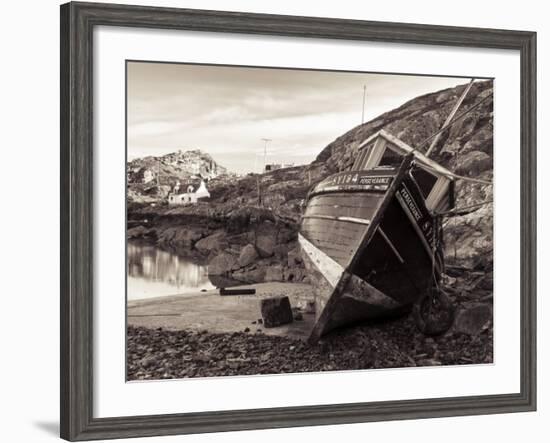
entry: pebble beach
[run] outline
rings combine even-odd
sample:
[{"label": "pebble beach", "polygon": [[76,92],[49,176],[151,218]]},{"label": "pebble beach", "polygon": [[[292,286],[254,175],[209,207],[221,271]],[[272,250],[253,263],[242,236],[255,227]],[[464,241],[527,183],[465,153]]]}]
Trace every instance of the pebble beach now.
[{"label": "pebble beach", "polygon": [[471,275],[453,281],[458,288],[448,292],[458,308],[454,326],[445,334],[434,337],[425,336],[418,331],[412,314],[389,320],[365,323],[333,332],[313,346],[305,342],[315,315],[300,307],[301,319],[277,328],[265,328],[261,323],[258,307],[259,299],[277,294],[288,295],[293,306],[307,306],[304,302],[311,294],[311,287],[305,284],[271,283],[254,285],[258,292],[253,296],[222,297],[215,291],[182,297],[174,296],[129,303],[127,333],[127,381],[186,378],[351,370],[448,365],[483,364],[493,362],[492,300],[489,292],[479,287],[468,293],[458,287],[472,283]]}]

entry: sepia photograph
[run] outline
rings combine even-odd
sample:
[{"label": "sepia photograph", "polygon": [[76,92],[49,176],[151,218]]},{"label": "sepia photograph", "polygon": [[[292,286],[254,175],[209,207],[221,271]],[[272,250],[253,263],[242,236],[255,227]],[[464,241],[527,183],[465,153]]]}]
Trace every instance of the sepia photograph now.
[{"label": "sepia photograph", "polygon": [[357,72],[137,61],[126,61],[126,381],[484,364],[493,364],[493,78],[444,77],[401,73]]}]

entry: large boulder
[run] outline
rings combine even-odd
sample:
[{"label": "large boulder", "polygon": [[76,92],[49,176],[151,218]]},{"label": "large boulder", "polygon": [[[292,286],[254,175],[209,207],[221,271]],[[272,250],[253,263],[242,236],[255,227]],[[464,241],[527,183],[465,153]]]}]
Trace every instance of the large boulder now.
[{"label": "large boulder", "polygon": [[239,269],[238,258],[235,256],[226,252],[222,252],[214,257],[208,264],[208,273],[214,275],[226,275],[230,273],[235,270]]},{"label": "large boulder", "polygon": [[277,264],[279,265],[274,265],[267,267],[265,275],[265,280],[266,282],[273,281],[283,281],[284,279],[283,269],[282,265]]},{"label": "large boulder", "polygon": [[492,156],[493,150],[493,124],[489,124],[479,130],[465,143],[460,152],[461,155],[476,151],[485,153]]},{"label": "large boulder", "polygon": [[483,172],[493,168],[493,160],[487,153],[479,151],[471,151],[466,154],[460,156],[459,161],[457,161],[455,172],[462,175],[466,175],[472,177],[476,177]]},{"label": "large boulder", "polygon": [[205,230],[199,227],[195,227],[191,226],[187,227],[179,226],[171,227],[165,229],[161,229],[158,235],[158,242],[161,244],[166,244],[177,247],[181,247],[189,249],[199,240],[204,236]]},{"label": "large boulder", "polygon": [[475,211],[459,216],[452,217],[444,223],[444,232],[445,258],[448,263],[461,265],[473,268],[486,268],[492,263],[493,257],[493,211],[492,204],[488,203]]},{"label": "large boulder", "polygon": [[276,227],[274,223],[268,221],[264,221],[258,228],[256,232],[256,238],[255,245],[256,249],[261,257],[265,258],[273,256],[275,249],[277,245],[277,236],[278,232]]},{"label": "large boulder", "polygon": [[232,248],[233,247],[240,248],[245,246],[250,243],[254,243],[255,236],[253,231],[247,231],[242,233],[228,236],[227,239]]},{"label": "large boulder", "polygon": [[261,300],[260,306],[263,323],[266,328],[270,328],[279,326],[293,322],[293,313],[290,304],[289,298],[285,295],[280,297],[274,297]]},{"label": "large boulder", "polygon": [[127,239],[142,238],[147,237],[154,234],[154,229],[144,227],[144,226],[140,225],[128,229],[127,232]]},{"label": "large boulder", "polygon": [[256,247],[261,257],[266,258],[273,256],[275,249],[277,243],[275,237],[266,235],[259,235],[256,240]]},{"label": "large boulder", "polygon": [[265,273],[266,271],[264,267],[253,267],[242,268],[231,273],[231,278],[238,281],[251,284],[256,283],[263,283],[265,280]]},{"label": "large boulder", "polygon": [[480,333],[484,328],[487,325],[492,321],[492,310],[490,306],[486,304],[479,304],[460,311],[457,315],[455,322],[454,328],[456,332],[462,333],[474,336]]},{"label": "large boulder", "polygon": [[228,246],[227,236],[225,232],[221,231],[201,239],[195,243],[195,248],[200,252],[205,255],[207,255],[212,252],[220,252],[227,248]]},{"label": "large boulder", "polygon": [[255,247],[251,244],[248,244],[241,249],[238,261],[240,267],[245,267],[251,264],[256,261],[259,257]]},{"label": "large boulder", "polygon": [[278,261],[278,262],[282,263],[286,263],[287,261],[287,256],[289,248],[287,243],[279,243],[275,246],[274,251],[274,255]]},{"label": "large boulder", "polygon": [[[456,189],[456,208],[467,208],[480,203],[488,202],[480,207],[473,207],[462,214],[444,219],[444,233],[445,257],[448,263],[457,264],[473,268],[486,268],[492,263],[493,243],[493,206],[491,202],[493,198],[493,189],[491,185],[462,181],[457,182]],[[488,172],[480,177],[486,180],[491,180],[491,174]]]}]

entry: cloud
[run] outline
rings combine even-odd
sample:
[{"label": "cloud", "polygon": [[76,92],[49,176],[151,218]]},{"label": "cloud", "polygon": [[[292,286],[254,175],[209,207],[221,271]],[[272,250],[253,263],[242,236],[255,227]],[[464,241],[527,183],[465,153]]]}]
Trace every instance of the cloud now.
[{"label": "cloud", "polygon": [[211,154],[222,164],[237,172],[246,172],[253,169],[258,153],[263,157],[262,137],[271,138],[268,158],[273,161],[304,163],[313,160],[326,145],[361,122],[363,85],[368,85],[365,112],[367,121],[421,94],[465,83],[465,79],[279,69],[267,69],[131,62],[128,66],[128,155],[132,158],[147,155],[160,155],[180,149],[199,148]]}]

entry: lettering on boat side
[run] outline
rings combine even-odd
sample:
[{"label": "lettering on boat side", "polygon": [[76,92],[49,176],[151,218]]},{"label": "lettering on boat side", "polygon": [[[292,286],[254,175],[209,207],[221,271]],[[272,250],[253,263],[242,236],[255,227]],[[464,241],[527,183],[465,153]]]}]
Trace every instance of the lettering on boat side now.
[{"label": "lettering on boat side", "polygon": [[389,185],[391,181],[392,177],[387,177],[363,176],[359,181],[360,184],[367,185],[371,184],[374,185]]},{"label": "lettering on boat side", "polygon": [[414,217],[416,221],[420,220],[422,218],[422,214],[421,214],[419,209],[414,201],[405,185],[403,185],[398,191],[401,196]]},{"label": "lettering on boat side", "polygon": [[422,211],[417,205],[406,185],[403,183],[399,189],[397,195],[398,199],[405,205],[416,222],[417,228],[424,237],[429,245],[430,245],[432,249],[436,240],[432,219],[426,211]]},{"label": "lettering on boat side", "polygon": [[358,173],[345,173],[329,177],[316,187],[314,192],[340,191],[343,190],[374,190],[383,191],[387,190],[393,178],[392,176],[376,176]]}]

